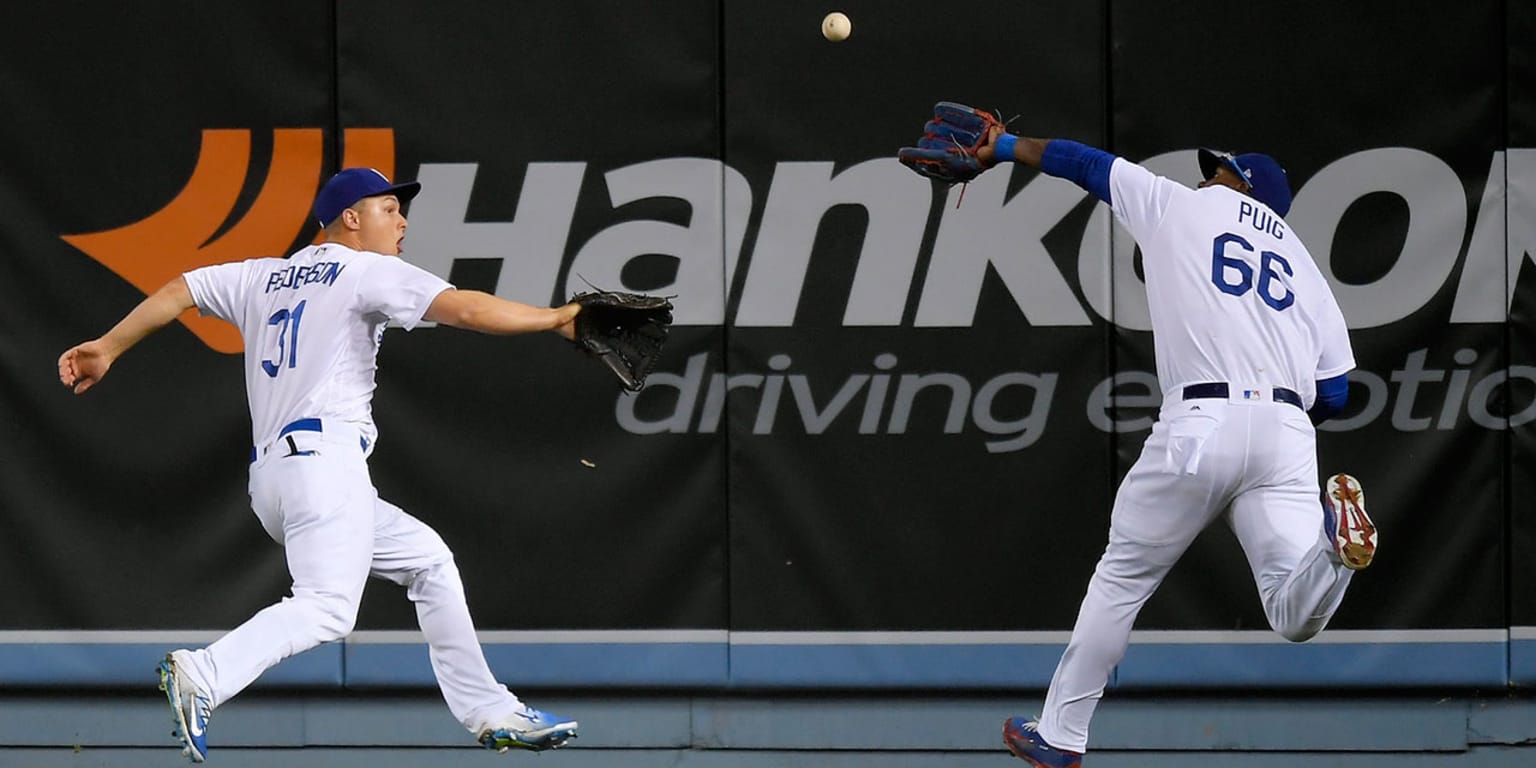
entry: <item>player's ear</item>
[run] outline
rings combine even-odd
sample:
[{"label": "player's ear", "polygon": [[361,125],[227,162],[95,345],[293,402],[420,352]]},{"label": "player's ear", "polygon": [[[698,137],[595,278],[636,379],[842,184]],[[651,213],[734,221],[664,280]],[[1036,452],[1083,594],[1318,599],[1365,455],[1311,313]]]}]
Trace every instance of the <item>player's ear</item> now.
[{"label": "player's ear", "polygon": [[343,210],[341,214],[341,220],[344,226],[349,229],[356,229],[360,228],[360,211],[355,207],[350,207]]}]

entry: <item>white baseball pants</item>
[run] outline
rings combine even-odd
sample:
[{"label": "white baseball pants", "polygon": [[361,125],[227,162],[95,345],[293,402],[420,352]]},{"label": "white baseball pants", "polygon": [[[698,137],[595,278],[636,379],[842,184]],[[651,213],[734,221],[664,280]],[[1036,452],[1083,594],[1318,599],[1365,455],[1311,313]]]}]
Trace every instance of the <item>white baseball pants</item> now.
[{"label": "white baseball pants", "polygon": [[325,423],[321,432],[293,432],[269,446],[250,468],[250,491],[253,509],[269,536],[283,545],[292,582],[292,595],[264,609],[208,647],[178,659],[217,707],[237,694],[266,670],[286,658],[322,643],[342,639],[353,630],[367,578],[371,575],[401,584],[415,607],[434,672],[450,711],[471,733],[502,725],[523,708],[519,700],[493,677],[476,636],[460,577],[448,547],[433,529],[376,495],[357,432],[342,424]]},{"label": "white baseball pants", "polygon": [[1167,400],[1140,456],[1120,486],[1113,506],[1108,545],[1091,579],[1068,645],[1053,677],[1040,720],[1040,734],[1054,747],[1080,752],[1086,749],[1089,724],[1113,668],[1123,658],[1137,613],[1198,534],[1219,516],[1225,516],[1247,557],[1271,627],[1288,639],[1300,643],[1322,630],[1341,602],[1352,573],[1340,563],[1323,531],[1323,514],[1316,471],[1315,430],[1304,412],[1291,404],[1233,399]]}]

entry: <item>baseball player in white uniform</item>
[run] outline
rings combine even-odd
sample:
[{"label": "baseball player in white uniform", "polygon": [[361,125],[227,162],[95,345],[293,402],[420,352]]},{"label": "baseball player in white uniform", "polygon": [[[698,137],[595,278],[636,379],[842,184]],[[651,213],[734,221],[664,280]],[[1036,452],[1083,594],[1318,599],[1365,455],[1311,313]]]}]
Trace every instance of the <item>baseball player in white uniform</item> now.
[{"label": "baseball player in white uniform", "polygon": [[401,584],[414,604],[439,686],[452,714],[488,748],[542,750],[560,746],[576,735],[577,723],[527,706],[493,677],[476,636],[452,553],[433,529],[377,495],[366,462],[379,436],[371,414],[377,352],[389,321],[410,329],[425,320],[497,335],[552,330],[570,339],[578,305],[544,309],[454,287],[397,257],[408,225],[401,208],[421,189],[417,182],[394,184],[374,169],[343,169],[324,184],[317,197],[314,212],[326,232],[326,243],[301,249],[286,259],[262,258],[201,268],[177,277],[140,304],[104,336],[67,350],[58,360],[60,380],[78,395],[100,381],[116,358],[189,307],[238,325],[245,344],[244,366],[253,435],[249,488],[253,510],[267,533],[284,547],[292,582],[292,595],[264,609],[205,649],[172,651],[158,669],[186,754],[196,763],[207,756],[206,729],[210,714],[282,659],[352,632],[367,577],[375,576]]},{"label": "baseball player in white uniform", "polygon": [[1087,745],[1089,723],[1112,669],[1124,655],[1136,615],[1198,533],[1218,518],[1226,519],[1246,554],[1270,625],[1290,641],[1306,641],[1326,626],[1342,599],[1353,572],[1369,565],[1376,548],[1376,529],[1366,513],[1360,484],[1349,475],[1333,475],[1319,505],[1314,425],[1341,410],[1347,396],[1347,372],[1355,366],[1343,315],[1307,249],[1284,221],[1292,196],[1283,168],[1267,155],[1199,151],[1204,182],[1193,190],[1121,158],[1076,142],[1027,138],[994,129],[978,156],[985,168],[998,161],[1019,161],[1078,184],[1107,204],[1141,247],[1163,403],[1157,423],[1115,497],[1107,547],[1090,581],[1068,646],[1057,668],[1039,720],[1016,717],[1005,722],[1004,742],[1013,754],[1041,768],[1077,768]]}]

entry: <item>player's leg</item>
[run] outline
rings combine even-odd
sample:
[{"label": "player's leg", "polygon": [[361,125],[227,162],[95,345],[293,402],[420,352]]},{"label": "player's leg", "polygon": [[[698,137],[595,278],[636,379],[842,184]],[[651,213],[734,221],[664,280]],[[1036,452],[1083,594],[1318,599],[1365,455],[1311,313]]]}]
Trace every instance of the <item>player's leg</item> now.
[{"label": "player's leg", "polygon": [[1117,536],[1112,529],[1110,541],[1091,578],[1068,643],[1051,680],[1037,728],[1045,742],[1056,748],[1081,753],[1086,749],[1090,722],[1108,681],[1109,673],[1124,655],[1137,614],[1185,550],[1189,542],[1155,545],[1145,544]]},{"label": "player's leg", "polygon": [[433,529],[389,502],[379,499],[375,509],[372,574],[404,586],[415,607],[435,675],[452,715],[489,747],[500,750],[513,746],[536,750],[557,747],[574,736],[577,724],[527,706],[495,678],[484,656],[467,605],[465,591],[450,549]]},{"label": "player's leg", "polygon": [[1164,415],[1143,447],[1142,454],[1118,489],[1111,518],[1109,543],[1092,576],[1067,647],[1053,677],[1038,724],[1038,733],[1050,746],[1079,753],[1086,749],[1089,724],[1112,670],[1125,653],[1136,616],[1195,537],[1216,516],[1223,498],[1227,461],[1218,419],[1194,429]]},{"label": "player's leg", "polygon": [[236,695],[267,669],[290,656],[347,635],[353,627],[367,576],[372,547],[373,493],[360,455],[343,457],[339,450],[296,456],[272,454],[253,467],[251,486],[253,507],[269,535],[282,544],[293,583],[291,596],[262,610],[204,650],[175,652],[178,667],[190,674],[216,707]]},{"label": "player's leg", "polygon": [[1254,455],[1255,464],[1269,467],[1265,473],[1252,478],[1252,487],[1236,495],[1229,512],[1228,520],[1247,557],[1271,627],[1291,641],[1306,641],[1324,628],[1341,603],[1352,573],[1339,559],[1326,532],[1316,473],[1315,436],[1303,413],[1293,408],[1272,408],[1273,426],[1265,431],[1272,436],[1265,444],[1270,448],[1264,455]]}]

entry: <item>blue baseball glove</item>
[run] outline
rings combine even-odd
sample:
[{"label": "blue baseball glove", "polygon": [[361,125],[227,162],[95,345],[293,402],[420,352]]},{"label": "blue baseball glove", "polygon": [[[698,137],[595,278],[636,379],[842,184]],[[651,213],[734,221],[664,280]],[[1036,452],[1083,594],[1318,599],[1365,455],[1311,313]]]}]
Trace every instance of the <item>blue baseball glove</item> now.
[{"label": "blue baseball glove", "polygon": [[986,142],[990,127],[1003,125],[999,119],[991,113],[953,102],[943,101],[935,104],[933,118],[924,125],[924,133],[915,146],[902,148],[897,152],[899,161],[921,175],[950,185],[969,182],[984,170],[976,156],[977,152]]}]

